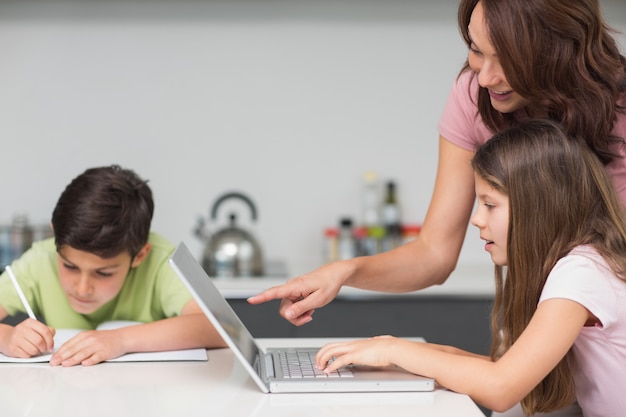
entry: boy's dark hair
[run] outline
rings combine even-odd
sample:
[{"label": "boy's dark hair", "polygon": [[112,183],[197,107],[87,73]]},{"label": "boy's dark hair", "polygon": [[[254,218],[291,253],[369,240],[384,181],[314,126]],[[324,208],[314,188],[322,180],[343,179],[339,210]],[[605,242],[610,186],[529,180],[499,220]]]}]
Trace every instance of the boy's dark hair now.
[{"label": "boy's dark hair", "polygon": [[56,205],[52,217],[52,223],[57,250],[67,245],[75,249],[91,253],[104,258],[114,257],[123,252],[128,252],[133,258],[147,242],[154,209],[152,193],[146,181],[141,179],[133,170],[124,169],[117,165],[90,168],[76,178],[65,188]]}]

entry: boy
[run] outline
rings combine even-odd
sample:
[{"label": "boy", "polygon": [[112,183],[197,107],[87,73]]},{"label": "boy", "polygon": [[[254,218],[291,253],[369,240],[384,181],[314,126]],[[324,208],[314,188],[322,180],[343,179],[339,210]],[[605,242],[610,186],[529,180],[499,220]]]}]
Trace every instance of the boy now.
[{"label": "boy", "polygon": [[[0,353],[15,357],[30,357],[53,351],[55,328],[77,328],[86,330],[59,347],[50,360],[52,366],[92,365],[131,352],[170,350],[201,347],[224,347],[223,342],[167,263],[175,246],[150,230],[154,207],[151,189],[132,171],[114,165],[89,169],[74,179],[61,194],[52,216],[53,238],[36,243],[12,264],[12,268],[28,301],[37,317],[45,320],[46,324],[29,318],[14,327],[0,323]],[[24,310],[24,306],[5,271],[0,277],[0,319]],[[112,320],[129,320],[143,323],[114,330],[93,331],[100,323]]]}]

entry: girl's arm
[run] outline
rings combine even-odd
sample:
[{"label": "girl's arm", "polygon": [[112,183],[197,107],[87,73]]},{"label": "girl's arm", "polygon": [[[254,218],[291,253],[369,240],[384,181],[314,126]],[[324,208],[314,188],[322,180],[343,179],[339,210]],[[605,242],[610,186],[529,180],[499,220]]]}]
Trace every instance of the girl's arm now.
[{"label": "girl's arm", "polygon": [[202,312],[194,300],[190,300],[183,309],[180,316],[165,319],[149,323],[134,325],[112,330],[99,330],[82,332],[68,341],[55,352],[50,361],[51,365],[73,366],[78,364],[91,365],[132,352],[143,352],[173,350],[204,347],[208,348],[225,347],[226,345]]},{"label": "girl's arm", "polygon": [[319,352],[317,360],[318,366],[323,368],[331,358],[336,358],[326,369],[330,371],[349,364],[361,364],[379,366],[395,364],[414,373],[434,378],[443,386],[457,392],[468,394],[473,399],[484,406],[499,412],[507,410],[527,395],[558,363],[568,352],[590,315],[582,305],[568,299],[549,299],[541,303],[526,329],[515,343],[500,360],[493,362],[484,360],[484,357],[472,357],[459,350],[452,351],[436,346],[389,337],[381,337],[364,341],[327,345]]},{"label": "girl's arm", "polygon": [[470,352],[451,346],[428,343],[429,348],[443,352],[456,355],[476,358],[484,360],[491,361],[491,357]]}]

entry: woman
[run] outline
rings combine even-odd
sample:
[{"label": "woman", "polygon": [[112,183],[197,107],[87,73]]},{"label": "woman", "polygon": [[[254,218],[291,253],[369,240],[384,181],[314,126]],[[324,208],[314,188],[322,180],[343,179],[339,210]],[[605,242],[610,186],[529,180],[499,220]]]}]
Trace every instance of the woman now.
[{"label": "woman", "polygon": [[253,305],[282,297],[280,314],[294,324],[301,325],[311,321],[314,309],[329,304],[343,285],[386,292],[408,292],[443,283],[455,268],[468,225],[474,201],[474,178],[470,163],[476,148],[496,132],[530,118],[547,118],[559,123],[567,134],[583,137],[605,165],[614,182],[622,203],[626,205],[626,164],[624,142],[626,135],[626,78],[625,69],[626,63],[601,15],[598,0],[462,0],[459,7],[459,28],[469,48],[468,59],[453,87],[439,124],[440,135],[438,169],[433,196],[419,237],[411,243],[386,253],[328,264],[249,299]]}]

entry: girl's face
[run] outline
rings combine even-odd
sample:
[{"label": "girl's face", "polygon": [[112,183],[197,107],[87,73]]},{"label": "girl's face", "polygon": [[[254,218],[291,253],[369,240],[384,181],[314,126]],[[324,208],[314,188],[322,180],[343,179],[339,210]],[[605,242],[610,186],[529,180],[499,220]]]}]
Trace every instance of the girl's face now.
[{"label": "girl's face", "polygon": [[469,34],[472,41],[470,47],[468,58],[469,66],[478,76],[478,81],[480,85],[488,90],[493,108],[502,113],[510,113],[520,109],[527,105],[529,101],[516,93],[508,83],[503,71],[497,54],[491,43],[489,35],[489,31],[484,18],[483,8],[481,2],[478,2],[472,14],[468,28]]},{"label": "girl's face", "polygon": [[111,258],[103,258],[91,253],[75,249],[69,246],[64,246],[58,250],[57,259],[60,283],[72,308],[80,314],[89,314],[94,312],[117,296],[123,285],[130,268],[139,265],[149,250],[148,243],[132,260],[129,253],[125,252]]},{"label": "girl's face", "polygon": [[490,253],[492,261],[497,265],[502,266],[507,265],[507,244],[509,220],[509,200],[508,196],[496,190],[487,182],[476,174],[475,177],[475,186],[478,204],[476,210],[470,222],[480,230],[480,238],[485,241],[485,250]]}]

